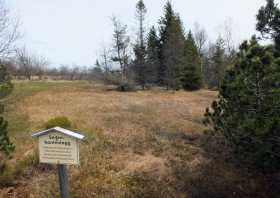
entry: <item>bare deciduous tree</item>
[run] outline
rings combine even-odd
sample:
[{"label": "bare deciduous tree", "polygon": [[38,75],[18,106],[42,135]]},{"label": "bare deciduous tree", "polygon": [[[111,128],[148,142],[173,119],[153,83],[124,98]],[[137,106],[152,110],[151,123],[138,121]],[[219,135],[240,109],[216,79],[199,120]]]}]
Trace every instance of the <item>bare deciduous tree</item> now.
[{"label": "bare deciduous tree", "polygon": [[35,55],[31,57],[31,61],[33,70],[34,70],[34,74],[38,76],[40,80],[41,80],[44,74],[46,69],[49,64],[48,60],[45,57],[41,56],[35,56]]},{"label": "bare deciduous tree", "polygon": [[233,65],[236,59],[237,52],[237,48],[234,42],[233,23],[232,19],[228,18],[230,19],[225,20],[224,24],[222,26],[222,31],[221,36],[224,42],[225,58],[225,64],[228,66]]},{"label": "bare deciduous tree", "polygon": [[61,64],[58,70],[60,71],[58,71],[60,78],[60,79],[67,80],[70,73],[69,68],[67,65],[62,64],[62,66]]},{"label": "bare deciduous tree", "polygon": [[73,65],[71,69],[70,70],[70,80],[79,80],[80,78],[80,69],[78,65]]},{"label": "bare deciduous tree", "polygon": [[49,63],[45,57],[36,55],[30,55],[26,48],[25,47],[21,49],[18,49],[16,52],[16,61],[18,69],[19,75],[26,77],[29,80],[31,80],[32,76],[35,75],[39,77],[39,79],[42,79],[43,74],[44,75],[48,65],[49,65]]},{"label": "bare deciduous tree", "polygon": [[104,69],[105,74],[109,74],[112,69],[110,57],[110,50],[109,50],[104,46],[103,46],[101,54],[101,64],[103,71]]},{"label": "bare deciduous tree", "polygon": [[200,57],[201,61],[200,69],[203,76],[203,82],[205,79],[205,74],[204,76],[205,71],[203,70],[205,70],[204,66],[205,66],[204,62],[206,61],[206,54],[207,48],[206,50],[207,43],[207,39],[208,37],[205,29],[201,27],[200,26],[198,23],[195,23],[194,32],[194,37],[195,43],[197,47],[198,53]]},{"label": "bare deciduous tree", "polygon": [[25,76],[28,80],[31,80],[33,69],[32,61],[31,57],[25,47],[21,49],[18,49],[16,52],[18,69],[21,76]]},{"label": "bare deciduous tree", "polygon": [[233,30],[232,25],[233,27],[233,21],[230,19],[229,19],[225,21],[223,27],[223,34],[222,34],[224,42],[225,42],[226,53],[229,55],[233,53],[234,52],[236,47],[235,46],[233,39]]},{"label": "bare deciduous tree", "polygon": [[112,17],[113,27],[114,25],[113,42],[113,50],[115,55],[111,58],[114,62],[118,62],[120,66],[122,79],[123,82],[127,80],[128,71],[129,55],[129,49],[128,49],[130,41],[129,37],[127,34],[127,26],[122,24],[119,19],[115,18],[117,17]]},{"label": "bare deciduous tree", "polygon": [[0,0],[0,58],[3,59],[10,55],[11,53],[15,51],[15,42],[20,38],[19,27],[19,20],[16,18],[11,16],[11,12],[10,11],[6,6],[4,0]]},{"label": "bare deciduous tree", "polygon": [[205,49],[207,42],[207,37],[208,37],[205,29],[200,27],[201,26],[197,23],[195,23],[194,31],[194,35],[195,43],[196,43],[199,55],[202,57],[204,49]]},{"label": "bare deciduous tree", "polygon": [[111,51],[108,49],[107,49],[105,45],[103,45],[100,54],[100,66],[101,72],[98,73],[102,73],[102,75],[101,77],[105,84],[110,82],[110,78],[112,69],[112,60],[110,59],[111,55]]}]

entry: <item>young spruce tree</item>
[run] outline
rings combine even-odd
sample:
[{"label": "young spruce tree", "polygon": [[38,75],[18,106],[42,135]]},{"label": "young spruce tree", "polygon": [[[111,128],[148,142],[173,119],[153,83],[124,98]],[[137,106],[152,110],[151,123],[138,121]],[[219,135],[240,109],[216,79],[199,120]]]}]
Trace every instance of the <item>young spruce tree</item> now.
[{"label": "young spruce tree", "polygon": [[160,38],[161,44],[160,48],[161,68],[160,67],[161,81],[168,89],[177,90],[181,88],[181,74],[184,62],[185,43],[185,39],[183,26],[179,16],[174,13],[171,3],[168,1],[165,7],[165,12],[164,16],[160,22]]},{"label": "young spruce tree", "polygon": [[152,84],[156,84],[159,83],[160,76],[159,75],[160,64],[159,53],[159,38],[158,38],[156,30],[154,26],[153,25],[148,34],[147,43],[147,57],[148,75],[148,82]]},{"label": "young spruce tree", "polygon": [[185,90],[196,90],[201,88],[202,84],[202,78],[200,68],[201,63],[200,56],[197,49],[191,30],[188,34],[185,44],[185,53],[184,66],[181,79],[182,81],[182,85]]},{"label": "young spruce tree", "polygon": [[164,16],[162,17],[161,18],[159,22],[159,56],[160,64],[158,70],[158,79],[159,85],[163,86],[167,84],[166,82],[167,74],[167,65],[163,62],[165,61],[164,54],[164,45],[167,41],[168,37],[167,32],[169,26],[170,28],[172,21],[176,16],[175,17],[175,13],[172,7],[172,5],[170,1],[168,1],[165,6],[164,9]]},{"label": "young spruce tree", "polygon": [[279,171],[280,165],[280,133],[279,135],[280,127],[280,60],[273,57],[273,50],[271,46],[266,47],[259,45],[254,37],[249,43],[245,42],[241,45],[237,63],[233,68],[227,71],[223,82],[220,89],[220,93],[218,101],[213,102],[211,110],[207,108],[206,115],[206,124],[211,125],[213,134],[220,135],[225,138],[226,142],[232,147],[238,159],[242,159],[265,171]]}]

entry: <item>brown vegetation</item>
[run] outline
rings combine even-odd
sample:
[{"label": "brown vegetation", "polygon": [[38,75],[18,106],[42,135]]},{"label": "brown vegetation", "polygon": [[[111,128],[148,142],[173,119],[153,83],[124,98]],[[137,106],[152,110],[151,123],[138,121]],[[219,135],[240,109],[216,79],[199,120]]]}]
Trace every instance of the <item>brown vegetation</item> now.
[{"label": "brown vegetation", "polygon": [[69,86],[63,86],[51,87],[45,90],[24,98],[16,103],[17,113],[24,115],[30,126],[30,131],[23,131],[12,134],[17,147],[15,155],[10,164],[18,164],[13,169],[11,175],[18,171],[17,177],[12,177],[15,182],[0,190],[2,196],[31,197],[58,197],[59,194],[55,167],[38,164],[36,150],[36,141],[31,139],[30,132],[41,129],[46,121],[57,116],[66,116],[74,123],[74,128],[78,129],[86,134],[86,141],[81,144],[81,167],[70,167],[70,174],[71,192],[73,197],[246,197],[256,194],[259,184],[250,178],[241,174],[239,170],[221,160],[213,158],[210,151],[202,145],[204,127],[202,122],[205,109],[217,95],[216,92],[204,90],[193,92],[186,92],[180,91],[175,93],[157,90],[123,93],[112,91],[107,91],[105,86],[88,84],[81,86],[73,83]]}]

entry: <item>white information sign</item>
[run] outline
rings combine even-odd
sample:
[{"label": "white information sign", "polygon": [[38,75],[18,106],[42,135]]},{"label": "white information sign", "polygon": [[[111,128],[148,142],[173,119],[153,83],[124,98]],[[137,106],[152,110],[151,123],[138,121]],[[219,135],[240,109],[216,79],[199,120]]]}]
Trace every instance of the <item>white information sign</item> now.
[{"label": "white information sign", "polygon": [[59,127],[55,127],[50,129],[48,129],[34,134],[31,136],[39,139],[39,154],[40,162],[43,163],[53,164],[57,164],[58,168],[59,180],[60,187],[61,197],[66,198],[70,197],[69,190],[69,185],[67,173],[67,169],[66,165],[79,165],[79,141],[84,140],[85,136],[79,133],[66,129]]},{"label": "white information sign", "polygon": [[54,132],[56,133],[51,133],[43,135],[39,137],[39,152],[40,162],[42,163],[61,164],[78,165],[79,163],[79,147],[78,140],[66,135],[60,133]]},{"label": "white information sign", "polygon": [[41,163],[57,164],[66,165],[79,165],[79,142],[84,139],[84,135],[65,129],[59,127],[55,127],[50,129],[33,134],[32,137],[39,137],[39,158]]}]

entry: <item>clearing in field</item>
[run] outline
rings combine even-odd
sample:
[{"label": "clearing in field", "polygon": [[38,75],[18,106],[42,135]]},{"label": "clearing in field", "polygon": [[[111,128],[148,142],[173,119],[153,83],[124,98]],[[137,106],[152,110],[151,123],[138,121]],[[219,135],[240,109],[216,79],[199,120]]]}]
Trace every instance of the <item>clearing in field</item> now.
[{"label": "clearing in field", "polygon": [[[14,195],[18,197],[58,197],[59,193],[55,167],[38,164],[36,142],[30,136],[32,131],[40,130],[44,127],[44,123],[55,116],[66,116],[73,122],[74,128],[86,133],[86,141],[81,144],[81,167],[71,167],[70,174],[71,191],[72,197],[191,197],[202,192],[197,190],[202,186],[216,190],[212,180],[221,177],[228,182],[234,182],[234,174],[225,168],[214,167],[219,171],[208,181],[202,181],[205,173],[201,169],[209,164],[211,159],[207,157],[207,152],[201,145],[200,140],[205,128],[202,122],[205,109],[217,96],[216,92],[204,90],[193,92],[180,91],[176,93],[156,90],[122,93],[108,90],[106,86],[84,82],[17,82],[14,93],[7,100],[8,105],[6,115],[9,120],[12,139],[16,146],[16,150],[13,160],[9,163],[10,173],[0,180],[12,183],[13,188],[2,188],[1,196]],[[221,184],[217,183],[220,189]]]}]

